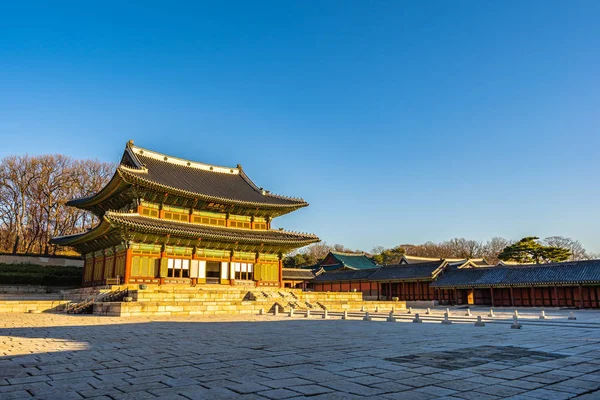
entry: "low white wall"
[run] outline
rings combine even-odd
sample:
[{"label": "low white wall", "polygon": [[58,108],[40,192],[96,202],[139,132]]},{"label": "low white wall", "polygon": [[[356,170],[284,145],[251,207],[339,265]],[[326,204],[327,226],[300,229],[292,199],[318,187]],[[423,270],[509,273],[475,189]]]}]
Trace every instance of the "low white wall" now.
[{"label": "low white wall", "polygon": [[21,255],[0,255],[0,264],[31,264],[45,266],[70,266],[83,267],[85,261],[78,259],[65,258],[55,257],[29,256]]}]

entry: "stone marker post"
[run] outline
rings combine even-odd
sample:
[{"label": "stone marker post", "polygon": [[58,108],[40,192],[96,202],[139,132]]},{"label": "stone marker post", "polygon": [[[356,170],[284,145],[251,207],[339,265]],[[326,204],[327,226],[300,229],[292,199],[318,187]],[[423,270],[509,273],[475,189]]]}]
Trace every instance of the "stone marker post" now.
[{"label": "stone marker post", "polygon": [[513,315],[513,324],[511,325],[511,329],[521,329],[521,324],[519,324],[518,319],[518,314],[514,314],[516,315]]},{"label": "stone marker post", "polygon": [[485,324],[482,320],[481,316],[477,316],[477,320],[474,325],[477,327],[484,327],[485,325]]},{"label": "stone marker post", "polygon": [[424,322],[420,319],[419,313],[416,313],[415,316],[414,320],[413,318],[413,323],[420,323]]},{"label": "stone marker post", "polygon": [[387,322],[396,322],[396,319],[393,314],[393,311],[390,311],[389,315],[387,319]]},{"label": "stone marker post", "polygon": [[448,312],[444,313],[444,321],[443,319],[441,323],[444,324],[452,324],[452,320],[451,322],[448,318],[448,313],[446,313]]}]

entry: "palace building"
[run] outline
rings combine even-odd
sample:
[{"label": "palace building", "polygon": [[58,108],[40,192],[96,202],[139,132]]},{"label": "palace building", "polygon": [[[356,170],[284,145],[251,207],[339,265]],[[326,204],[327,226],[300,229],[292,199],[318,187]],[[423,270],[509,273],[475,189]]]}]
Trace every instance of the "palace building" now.
[{"label": "palace building", "polygon": [[590,260],[531,265],[511,264],[502,262],[495,266],[489,265],[482,259],[457,259],[427,258],[404,256],[399,264],[365,269],[341,269],[325,272],[315,277],[311,282],[315,291],[359,291],[366,297],[390,300],[397,297],[400,301],[429,302],[436,304],[501,306],[514,307],[522,306],[533,307],[541,306],[560,307],[600,308],[600,260]]},{"label": "palace building", "polygon": [[100,223],[89,231],[73,235],[52,238],[52,244],[75,247],[85,260],[83,282],[85,286],[112,284],[201,284],[205,283],[230,285],[283,286],[282,255],[295,249],[319,241],[315,235],[270,228],[273,219],[308,205],[304,200],[276,195],[256,186],[245,173],[240,165],[234,168],[206,164],[173,157],[136,146],[129,141],[114,175],[105,187],[92,196],[70,201],[68,205],[92,212],[100,219]]}]

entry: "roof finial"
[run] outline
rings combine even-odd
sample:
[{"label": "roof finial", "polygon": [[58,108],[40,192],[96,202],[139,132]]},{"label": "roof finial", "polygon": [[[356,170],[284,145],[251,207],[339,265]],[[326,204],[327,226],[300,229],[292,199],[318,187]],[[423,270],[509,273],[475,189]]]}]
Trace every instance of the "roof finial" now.
[{"label": "roof finial", "polygon": [[241,164],[237,164],[237,169],[242,170],[242,168]]},{"label": "roof finial", "polygon": [[134,145],[134,140],[132,139],[127,142],[127,147],[133,147]]}]

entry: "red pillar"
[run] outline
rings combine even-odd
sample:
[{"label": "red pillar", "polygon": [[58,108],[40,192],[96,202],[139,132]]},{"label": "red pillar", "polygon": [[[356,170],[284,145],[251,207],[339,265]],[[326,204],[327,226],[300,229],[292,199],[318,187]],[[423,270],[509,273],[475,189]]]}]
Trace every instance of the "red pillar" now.
[{"label": "red pillar", "polygon": [[513,287],[510,287],[510,303],[511,307],[514,307],[514,302]]},{"label": "red pillar", "polygon": [[282,267],[283,269],[282,263],[282,259],[280,258],[278,263],[279,273],[279,284],[280,288],[282,288],[284,287],[283,280]]},{"label": "red pillar", "polygon": [[491,302],[491,306],[493,307],[495,306],[494,295],[494,291],[493,287],[490,287]]},{"label": "red pillar", "polygon": [[554,294],[554,298],[555,302],[554,306],[557,307],[559,306],[559,302],[557,286],[554,286],[553,290]]},{"label": "red pillar", "polygon": [[[536,306],[535,291],[535,289],[532,285],[530,295],[531,296],[530,303],[531,306]],[[543,307],[543,304],[542,305]]]},{"label": "red pillar", "polygon": [[584,308],[584,304],[583,295],[582,285],[579,285],[579,308],[582,309]]},{"label": "red pillar", "polygon": [[131,247],[126,249],[125,260],[125,272],[124,283],[128,285],[130,278],[131,274],[132,258],[132,251]]}]

